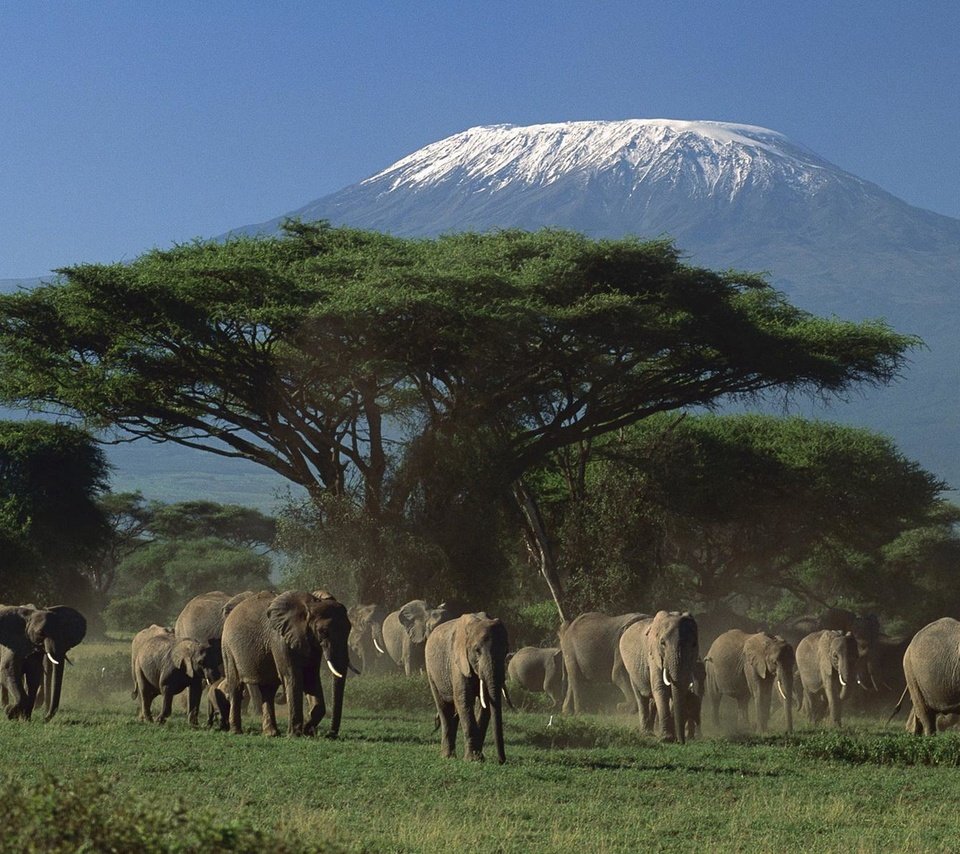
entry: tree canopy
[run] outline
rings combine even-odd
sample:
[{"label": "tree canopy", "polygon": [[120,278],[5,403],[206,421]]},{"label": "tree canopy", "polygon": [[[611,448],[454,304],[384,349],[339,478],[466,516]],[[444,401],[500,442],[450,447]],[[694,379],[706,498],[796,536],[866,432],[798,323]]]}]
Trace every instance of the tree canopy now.
[{"label": "tree canopy", "polygon": [[960,583],[955,570],[960,538],[953,528],[959,511],[941,499],[945,484],[902,455],[889,439],[864,429],[824,422],[762,415],[659,416],[595,444],[580,490],[571,491],[559,465],[544,473],[538,485],[562,535],[561,564],[580,595],[596,597],[585,606],[600,607],[629,600],[650,607],[681,602],[709,609],[725,599],[772,614],[785,593],[794,604],[808,609],[845,604],[902,618],[926,617],[946,600],[960,603]]},{"label": "tree canopy", "polygon": [[420,496],[423,474],[442,466],[445,451],[466,442],[483,449],[498,489],[514,498],[541,570],[555,589],[556,579],[535,498],[524,486],[523,475],[552,455],[666,410],[770,391],[840,393],[860,382],[885,382],[895,375],[915,339],[895,333],[880,321],[853,323],[813,316],[792,306],[760,276],[735,272],[715,272],[685,263],[669,241],[599,240],[559,231],[462,234],[434,239],[406,239],[320,224],[288,223],[284,236],[196,243],[148,253],[128,264],[80,265],[60,270],[60,282],[0,299],[0,400],[80,414],[91,427],[114,429],[119,440],[146,437],[254,460],[306,488],[314,498],[347,496],[376,521],[401,517]]},{"label": "tree canopy", "polygon": [[98,550],[109,535],[107,523],[97,503],[98,494],[107,486],[108,467],[102,451],[89,434],[71,426],[39,421],[2,421],[0,425],[0,572],[5,603],[14,604],[31,600],[50,602],[68,591],[73,603],[82,604],[84,593],[80,572],[86,559]]}]

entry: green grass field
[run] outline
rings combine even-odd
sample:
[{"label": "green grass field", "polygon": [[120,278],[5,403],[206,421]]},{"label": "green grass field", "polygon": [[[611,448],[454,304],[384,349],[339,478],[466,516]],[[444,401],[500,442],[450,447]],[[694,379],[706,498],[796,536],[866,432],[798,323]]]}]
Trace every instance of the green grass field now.
[{"label": "green grass field", "polygon": [[[163,726],[140,724],[126,683],[127,647],[119,644],[84,644],[73,651],[60,712],[51,724],[0,721],[0,766],[8,779],[34,782],[50,771],[58,782],[33,798],[30,809],[48,808],[61,792],[81,803],[96,786],[87,775],[108,786],[102,806],[127,822],[125,810],[145,810],[153,817],[179,814],[179,828],[165,850],[272,850],[285,838],[290,850],[437,851],[473,848],[489,851],[748,851],[923,851],[956,849],[960,828],[955,804],[960,788],[960,736],[915,739],[893,726],[855,720],[842,734],[801,728],[794,737],[707,737],[684,746],[661,744],[638,733],[633,719],[607,716],[550,719],[548,711],[506,713],[507,765],[441,759],[426,681],[398,677],[357,679],[348,683],[341,739],[267,739],[258,734],[258,721],[249,715],[245,736],[188,728],[178,702],[175,716]],[[191,841],[188,827],[215,823],[220,843]],[[0,850],[24,850],[22,844],[0,834]],[[251,842],[239,832],[262,833],[275,843]]]}]

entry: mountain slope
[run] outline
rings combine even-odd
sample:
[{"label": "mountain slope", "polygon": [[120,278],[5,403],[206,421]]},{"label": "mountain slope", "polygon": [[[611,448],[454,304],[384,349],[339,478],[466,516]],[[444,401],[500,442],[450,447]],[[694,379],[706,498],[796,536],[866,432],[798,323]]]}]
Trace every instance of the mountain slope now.
[{"label": "mountain slope", "polygon": [[[635,120],[616,122],[578,122],[520,127],[501,125],[474,128],[421,148],[375,175],[284,215],[416,236],[470,229],[563,227],[595,236],[671,236],[694,264],[767,271],[773,283],[804,309],[854,319],[883,316],[899,330],[921,335],[929,348],[916,353],[904,380],[890,389],[858,391],[851,402],[824,408],[797,401],[796,407],[806,414],[860,423],[893,435],[905,451],[957,487],[960,483],[960,353],[956,331],[960,324],[960,221],[910,206],[879,187],[846,172],[772,130],[745,125],[665,120]],[[233,233],[275,233],[283,216]]]}]

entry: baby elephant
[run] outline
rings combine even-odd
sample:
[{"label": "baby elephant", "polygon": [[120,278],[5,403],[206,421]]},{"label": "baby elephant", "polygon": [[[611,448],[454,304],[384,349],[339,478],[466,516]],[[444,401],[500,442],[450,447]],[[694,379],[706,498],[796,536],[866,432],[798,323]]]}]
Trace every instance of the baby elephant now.
[{"label": "baby elephant", "polygon": [[188,719],[191,725],[197,726],[203,680],[217,681],[219,658],[216,646],[208,641],[201,642],[190,638],[178,639],[170,628],[153,625],[139,632],[133,639],[131,654],[131,670],[135,686],[132,697],[140,699],[140,721],[152,721],[151,705],[155,697],[162,694],[162,707],[157,723],[163,723],[170,715],[174,696],[185,690],[189,690]]},{"label": "baby elephant", "polygon": [[507,673],[508,679],[518,684],[531,693],[546,692],[554,702],[554,708],[559,709],[563,701],[566,687],[562,652],[560,648],[525,646],[509,657]]}]

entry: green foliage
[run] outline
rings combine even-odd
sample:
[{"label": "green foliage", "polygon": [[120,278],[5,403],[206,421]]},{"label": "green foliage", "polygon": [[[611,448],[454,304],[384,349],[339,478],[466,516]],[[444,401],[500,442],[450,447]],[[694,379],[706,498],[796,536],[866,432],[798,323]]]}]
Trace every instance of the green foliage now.
[{"label": "green foliage", "polygon": [[758,276],[686,266],[675,247],[666,241],[596,240],[561,231],[462,234],[420,241],[318,224],[290,223],[283,237],[196,243],[148,253],[129,263],[67,267],[58,283],[0,299],[0,399],[79,412],[92,424],[251,460],[306,488],[314,499],[348,500],[365,513],[364,531],[376,531],[364,557],[353,560],[358,590],[372,591],[383,573],[388,590],[394,569],[381,570],[379,538],[424,543],[430,566],[444,565],[447,583],[462,582],[467,599],[492,590],[509,563],[499,544],[511,485],[557,451],[596,439],[659,412],[772,390],[839,392],[858,382],[883,382],[894,376],[915,339],[895,334],[881,322],[850,323],[818,318],[796,309]]},{"label": "green foliage", "polygon": [[96,501],[98,493],[106,487],[108,467],[103,454],[88,434],[68,425],[36,421],[0,422],[0,576],[5,600],[14,602],[68,600],[78,605],[85,604],[89,597],[79,573],[85,561],[108,537],[108,528]]},{"label": "green foliage", "polygon": [[117,631],[136,631],[151,623],[172,624],[185,602],[199,593],[220,589],[230,591],[265,588],[269,586],[270,563],[268,558],[245,547],[212,537],[199,539],[158,539],[130,554],[118,565],[115,596],[104,612],[108,628]]},{"label": "green foliage", "polygon": [[955,767],[960,766],[960,737],[954,734],[944,734],[935,738],[914,736],[906,733],[863,736],[855,736],[834,732],[824,732],[796,741],[796,751],[806,759],[828,759],[855,765],[883,765],[906,766],[918,765]]},{"label": "green foliage", "polygon": [[130,798],[119,798],[113,788],[94,773],[81,777],[65,777],[46,774],[26,782],[13,778],[0,779],[0,800],[4,805],[4,834],[0,850],[50,854],[73,854],[78,851],[135,851],[149,854],[199,852],[288,852],[331,851],[335,849],[290,840],[275,833],[266,833],[238,823],[225,822],[208,813],[188,809],[181,804],[159,807]]},{"label": "green foliage", "polygon": [[593,608],[683,606],[701,608],[735,596],[758,616],[783,618],[788,612],[841,603],[917,623],[941,613],[945,603],[960,601],[955,569],[960,543],[954,524],[957,515],[938,498],[945,484],[900,453],[889,439],[862,429],[830,423],[755,415],[658,417],[594,444],[580,483],[558,489],[560,465],[544,474],[541,488],[561,536],[560,563],[568,574],[571,593],[583,610]]}]

